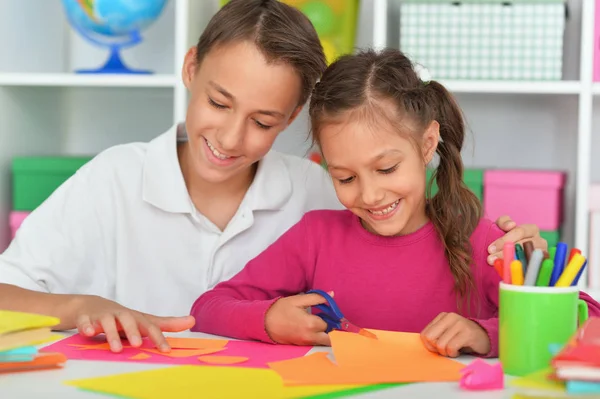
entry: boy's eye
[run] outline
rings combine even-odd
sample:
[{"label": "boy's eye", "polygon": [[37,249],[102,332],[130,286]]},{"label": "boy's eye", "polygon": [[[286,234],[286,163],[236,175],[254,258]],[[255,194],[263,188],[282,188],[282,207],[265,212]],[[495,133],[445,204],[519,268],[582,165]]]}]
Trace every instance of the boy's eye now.
[{"label": "boy's eye", "polygon": [[208,97],[208,101],[210,105],[218,109],[222,109],[227,108],[226,106],[218,103],[213,100],[212,98]]},{"label": "boy's eye", "polygon": [[388,174],[392,173],[397,169],[399,164],[397,164],[389,168],[385,169],[379,169],[378,172],[384,174]]},{"label": "boy's eye", "polygon": [[263,124],[256,120],[254,120],[255,124],[260,128],[266,130],[270,129],[272,126],[267,125]]},{"label": "boy's eye", "polygon": [[352,177],[351,177],[344,179],[338,179],[338,181],[342,184],[346,184],[351,183],[354,179],[353,175]]}]

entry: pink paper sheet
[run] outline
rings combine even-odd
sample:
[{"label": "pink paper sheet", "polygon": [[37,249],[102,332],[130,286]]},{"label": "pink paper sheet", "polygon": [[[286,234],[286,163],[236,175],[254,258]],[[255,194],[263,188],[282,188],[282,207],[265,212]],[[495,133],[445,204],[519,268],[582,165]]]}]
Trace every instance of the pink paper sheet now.
[{"label": "pink paper sheet", "polygon": [[[104,349],[79,349],[76,345],[99,345],[106,342],[104,337],[86,338],[77,334],[56,342],[42,349],[43,352],[59,352],[64,354],[68,359],[81,360],[111,361],[169,364],[176,365],[207,365],[198,360],[198,356],[194,356],[182,358],[175,358],[147,352],[134,348],[125,348],[119,353],[113,353]],[[312,348],[304,346],[275,345],[257,342],[237,341],[228,341],[226,349],[212,355],[249,357],[249,360],[236,366],[250,368],[268,368],[267,363],[290,359],[304,356]],[[148,353],[150,357],[146,359],[132,359],[132,357],[141,353]],[[146,338],[142,347],[147,348],[155,348]],[[127,346],[127,340],[122,343]]]}]

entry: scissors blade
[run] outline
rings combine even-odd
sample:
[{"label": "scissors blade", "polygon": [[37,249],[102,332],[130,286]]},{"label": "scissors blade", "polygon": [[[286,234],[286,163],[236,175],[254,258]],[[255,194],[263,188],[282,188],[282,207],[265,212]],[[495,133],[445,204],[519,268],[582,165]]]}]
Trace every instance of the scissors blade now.
[{"label": "scissors blade", "polygon": [[340,320],[340,330],[348,332],[356,333],[363,336],[374,339],[377,339],[377,336],[369,331],[363,328],[361,328],[348,321],[345,317]]}]

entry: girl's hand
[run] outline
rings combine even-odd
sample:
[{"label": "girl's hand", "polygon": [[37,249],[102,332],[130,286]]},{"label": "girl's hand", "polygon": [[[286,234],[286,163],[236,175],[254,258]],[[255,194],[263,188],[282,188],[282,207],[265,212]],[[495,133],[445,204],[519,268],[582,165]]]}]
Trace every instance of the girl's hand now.
[{"label": "girl's hand", "polygon": [[273,341],[280,344],[305,345],[317,345],[330,346],[330,341],[329,336],[325,332],[327,325],[324,320],[318,316],[310,314],[307,310],[308,307],[326,303],[326,299],[316,293],[296,295],[280,299],[275,302],[267,312],[265,318],[265,327],[268,334]]},{"label": "girl's hand", "polygon": [[187,330],[195,324],[193,316],[179,317],[159,317],[135,311],[122,306],[115,302],[96,296],[83,296],[79,305],[76,320],[76,327],[81,335],[89,337],[104,333],[112,351],[117,352],[122,351],[121,336],[126,337],[132,347],[139,347],[142,343],[142,337],[149,337],[159,350],[167,353],[170,348],[162,332],[177,332]]},{"label": "girl's hand", "polygon": [[431,352],[438,353],[443,356],[453,357],[457,357],[461,351],[467,353],[476,353],[481,355],[485,355],[490,351],[491,347],[490,341],[487,332],[476,323],[461,316],[455,313],[441,313],[430,323],[429,323],[421,333],[421,338],[426,348]]}]

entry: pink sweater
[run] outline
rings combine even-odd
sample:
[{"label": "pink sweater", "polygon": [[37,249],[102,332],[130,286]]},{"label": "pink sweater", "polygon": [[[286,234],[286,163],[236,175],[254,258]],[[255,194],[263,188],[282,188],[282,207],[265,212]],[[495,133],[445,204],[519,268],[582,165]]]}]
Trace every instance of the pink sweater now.
[{"label": "pink sweater", "polygon": [[[307,213],[302,219],[229,281],[223,282],[201,296],[193,305],[191,313],[196,319],[196,324],[192,330],[242,339],[272,342],[265,331],[264,322],[266,312],[278,298],[293,295],[315,289],[335,292],[335,299],[346,318],[360,327],[418,333],[441,312],[455,312],[474,320],[487,331],[491,342],[491,351],[486,356],[495,357],[498,353],[498,289],[500,278],[493,267],[487,265],[487,247],[504,234],[492,221],[482,219],[470,238],[473,250],[472,270],[477,291],[472,293],[470,306],[459,307],[453,279],[441,242],[431,222],[413,233],[405,236],[385,237],[370,233],[362,227],[358,218],[349,211],[320,210]],[[600,315],[600,306],[584,293],[581,297],[589,303],[590,315]]]}]

